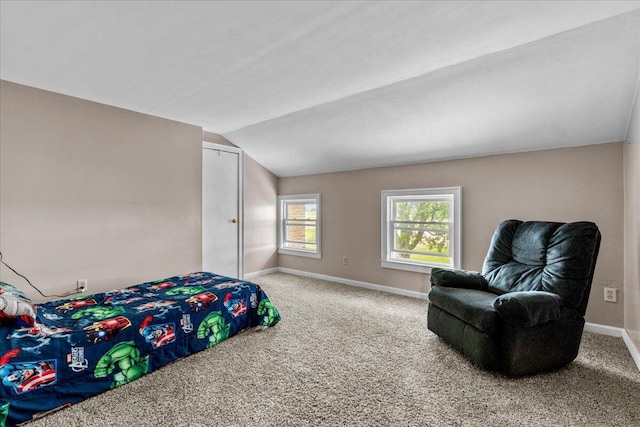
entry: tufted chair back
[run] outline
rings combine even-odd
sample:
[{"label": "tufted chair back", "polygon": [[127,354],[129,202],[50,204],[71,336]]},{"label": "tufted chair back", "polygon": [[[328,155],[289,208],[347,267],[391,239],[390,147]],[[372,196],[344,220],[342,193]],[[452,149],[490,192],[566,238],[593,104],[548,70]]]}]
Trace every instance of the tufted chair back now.
[{"label": "tufted chair back", "polygon": [[487,281],[489,291],[499,294],[517,291],[545,291],[555,293],[561,297],[565,306],[576,309],[583,315],[585,314],[601,238],[600,233],[596,225],[590,222],[561,223],[549,222],[524,222],[517,220],[507,220],[500,224],[494,234],[483,267],[482,274]]}]

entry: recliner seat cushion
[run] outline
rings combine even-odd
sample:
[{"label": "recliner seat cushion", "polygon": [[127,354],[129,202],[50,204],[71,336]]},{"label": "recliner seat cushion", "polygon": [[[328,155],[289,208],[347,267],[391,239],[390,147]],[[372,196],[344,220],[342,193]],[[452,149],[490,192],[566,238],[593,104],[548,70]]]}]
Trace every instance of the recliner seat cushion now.
[{"label": "recliner seat cushion", "polygon": [[491,335],[495,335],[497,330],[498,320],[498,315],[493,305],[498,296],[484,291],[470,289],[454,288],[439,286],[434,286],[429,293],[429,299],[431,304],[469,324],[481,331]]}]

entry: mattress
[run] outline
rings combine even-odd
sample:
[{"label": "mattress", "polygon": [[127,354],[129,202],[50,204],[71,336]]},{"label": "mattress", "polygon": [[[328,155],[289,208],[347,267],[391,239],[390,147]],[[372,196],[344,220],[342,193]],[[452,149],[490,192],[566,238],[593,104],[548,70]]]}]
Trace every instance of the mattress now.
[{"label": "mattress", "polygon": [[258,284],[204,272],[197,272],[141,284],[122,289],[65,300],[36,304],[36,324],[31,326],[0,325],[0,426],[12,426],[47,414],[52,411],[69,406],[110,389],[124,385],[175,360],[209,348],[248,328],[260,326],[271,327],[279,321],[280,315]]}]

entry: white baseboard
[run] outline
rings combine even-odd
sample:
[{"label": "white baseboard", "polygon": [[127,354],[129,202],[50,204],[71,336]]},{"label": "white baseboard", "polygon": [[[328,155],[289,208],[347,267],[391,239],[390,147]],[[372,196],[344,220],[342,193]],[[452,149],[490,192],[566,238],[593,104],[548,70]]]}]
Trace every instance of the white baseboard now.
[{"label": "white baseboard", "polygon": [[640,352],[639,350],[634,344],[626,330],[624,330],[623,333],[622,337],[635,363],[639,370],[640,370]]},{"label": "white baseboard", "polygon": [[274,268],[267,269],[249,273],[244,274],[244,279],[248,279],[265,275],[278,272],[279,268],[278,267],[274,267]]},{"label": "white baseboard", "polygon": [[363,288],[406,296],[422,299],[427,299],[427,294],[419,292],[370,283],[337,277],[297,270],[279,267],[278,271],[283,273],[329,281]]},{"label": "white baseboard", "polygon": [[604,325],[594,323],[586,322],[584,328],[585,331],[597,333],[599,334],[612,336],[621,337],[623,336],[624,328],[615,327]]}]

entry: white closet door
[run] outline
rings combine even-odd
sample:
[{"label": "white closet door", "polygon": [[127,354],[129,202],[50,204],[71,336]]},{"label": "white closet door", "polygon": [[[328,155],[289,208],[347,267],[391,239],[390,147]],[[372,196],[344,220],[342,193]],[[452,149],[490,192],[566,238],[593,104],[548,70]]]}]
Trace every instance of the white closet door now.
[{"label": "white closet door", "polygon": [[241,278],[242,272],[242,151],[231,147],[209,143],[203,143],[203,167],[202,224],[203,270],[226,276]]}]

